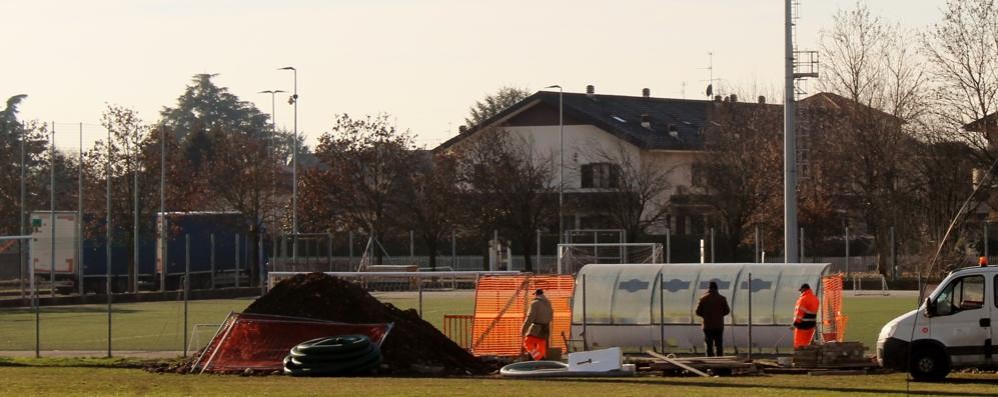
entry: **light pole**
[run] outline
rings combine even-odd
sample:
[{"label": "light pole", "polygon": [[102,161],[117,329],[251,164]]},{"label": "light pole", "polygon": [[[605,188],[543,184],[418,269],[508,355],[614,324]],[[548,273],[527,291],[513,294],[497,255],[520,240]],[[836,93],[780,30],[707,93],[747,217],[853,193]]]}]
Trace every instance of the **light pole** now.
[{"label": "light pole", "polygon": [[[276,156],[276,150],[275,146],[276,142],[276,105],[275,97],[277,93],[284,93],[287,91],[279,90],[265,90],[258,93],[270,94],[272,98],[272,110],[271,114],[272,126],[270,148],[270,156]],[[274,182],[272,198],[272,202],[276,202],[277,169],[275,162],[274,167]],[[276,204],[273,208],[274,223],[277,223],[277,215]],[[274,157],[272,157],[273,162]]]},{"label": "light pole", "polygon": [[559,85],[552,85],[544,88],[546,89],[555,88],[559,89],[559,168],[559,200],[558,207],[559,229],[559,243],[564,243],[563,207],[564,187],[564,141],[563,98],[563,88]]},{"label": "light pole", "polygon": [[293,178],[292,217],[292,238],[293,242],[292,253],[292,264],[297,263],[298,237],[297,208],[297,161],[298,143],[297,120],[297,105],[298,101],[297,86],[297,69],[291,66],[286,66],[278,70],[289,70],[293,71],[294,81],[293,95],[289,99],[289,103],[294,106],[294,111],[292,156]]}]

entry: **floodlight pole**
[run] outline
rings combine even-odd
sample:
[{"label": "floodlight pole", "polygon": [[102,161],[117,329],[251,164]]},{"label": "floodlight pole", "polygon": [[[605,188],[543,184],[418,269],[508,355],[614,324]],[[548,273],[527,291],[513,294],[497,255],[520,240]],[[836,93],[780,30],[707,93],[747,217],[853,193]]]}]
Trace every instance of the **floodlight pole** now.
[{"label": "floodlight pole", "polygon": [[297,106],[298,102],[297,85],[297,69],[291,66],[287,66],[278,70],[289,70],[293,71],[294,83],[293,95],[290,99],[294,107],[294,111],[292,156],[293,178],[292,217],[292,232],[293,236],[292,259],[292,264],[297,263],[298,241],[297,201],[297,163],[298,141],[297,118]]},{"label": "floodlight pole", "polygon": [[792,14],[793,0],[785,0],[785,55],[784,59],[785,75],[784,136],[784,202],[785,210],[784,241],[785,263],[797,263],[798,259],[797,233],[798,229],[797,216],[797,197],[796,193],[797,181],[796,146],[794,82],[793,16]]},{"label": "floodlight pole", "polygon": [[51,297],[55,298],[55,261],[56,263],[55,252],[56,247],[55,240],[55,224],[56,220],[55,211],[55,174],[54,170],[55,166],[55,140],[56,128],[54,120],[52,126],[50,149],[50,211],[51,247],[50,287],[50,291]]}]

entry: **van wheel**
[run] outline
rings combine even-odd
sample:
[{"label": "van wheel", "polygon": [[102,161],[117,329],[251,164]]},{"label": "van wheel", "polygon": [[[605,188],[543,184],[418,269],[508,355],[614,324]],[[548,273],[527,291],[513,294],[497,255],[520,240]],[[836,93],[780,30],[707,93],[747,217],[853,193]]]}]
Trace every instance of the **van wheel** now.
[{"label": "van wheel", "polygon": [[936,347],[920,346],[916,346],[913,352],[912,359],[910,363],[910,373],[915,380],[940,380],[946,377],[950,371],[949,363],[945,354]]}]

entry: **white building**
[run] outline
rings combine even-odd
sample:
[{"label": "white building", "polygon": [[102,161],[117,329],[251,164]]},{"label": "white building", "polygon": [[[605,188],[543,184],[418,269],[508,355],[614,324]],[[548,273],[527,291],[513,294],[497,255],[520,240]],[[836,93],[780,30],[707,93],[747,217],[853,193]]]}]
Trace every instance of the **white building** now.
[{"label": "white building", "polygon": [[[659,98],[652,98],[648,89],[644,89],[641,96],[597,95],[593,86],[587,86],[587,93],[563,93],[564,123],[563,142],[560,138],[559,109],[559,93],[548,91],[537,92],[482,123],[466,130],[435,148],[435,152],[452,150],[459,151],[464,143],[472,141],[479,132],[497,128],[522,137],[531,147],[535,156],[549,156],[554,159],[556,170],[560,162],[559,151],[563,147],[564,187],[566,206],[565,229],[607,228],[606,219],[601,219],[598,208],[587,208],[583,204],[585,196],[611,190],[621,164],[630,164],[636,170],[651,168],[666,173],[667,190],[650,205],[668,209],[668,216],[649,232],[658,234],[669,228],[672,234],[687,235],[703,235],[707,206],[678,198],[702,192],[694,163],[703,148],[702,130],[714,101]],[[659,212],[650,208],[647,213]]]}]

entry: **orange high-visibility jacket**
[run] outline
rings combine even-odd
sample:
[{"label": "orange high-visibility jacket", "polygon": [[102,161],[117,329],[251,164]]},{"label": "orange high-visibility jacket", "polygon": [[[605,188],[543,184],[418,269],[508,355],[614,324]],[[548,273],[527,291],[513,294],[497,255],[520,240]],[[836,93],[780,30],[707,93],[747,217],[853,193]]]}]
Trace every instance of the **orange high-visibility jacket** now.
[{"label": "orange high-visibility jacket", "polygon": [[813,329],[816,325],[816,316],[819,306],[819,300],[810,288],[800,294],[801,295],[796,303],[795,310],[794,327],[801,329]]}]

